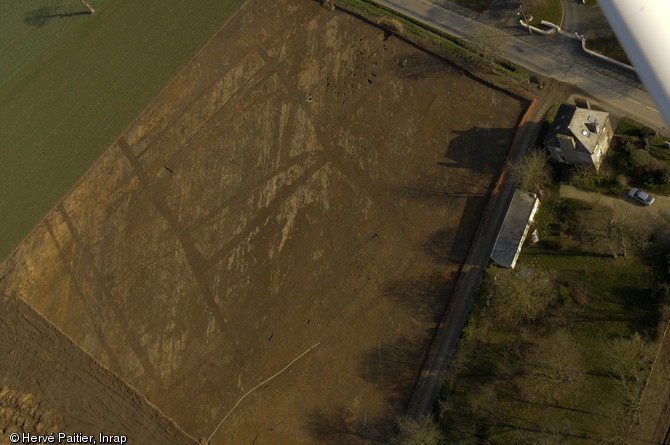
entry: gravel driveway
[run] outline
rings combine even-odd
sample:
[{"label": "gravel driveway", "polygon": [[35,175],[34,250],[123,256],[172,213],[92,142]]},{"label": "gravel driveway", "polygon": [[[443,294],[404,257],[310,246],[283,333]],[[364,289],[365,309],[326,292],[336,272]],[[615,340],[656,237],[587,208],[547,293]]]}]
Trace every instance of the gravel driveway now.
[{"label": "gravel driveway", "polygon": [[560,196],[564,198],[572,198],[592,203],[611,207],[620,206],[628,206],[634,209],[635,214],[640,216],[638,223],[646,226],[665,235],[670,235],[670,197],[658,196],[654,195],[656,199],[652,206],[646,207],[624,194],[620,199],[614,198],[597,193],[584,191],[568,185],[561,185],[560,190]]}]

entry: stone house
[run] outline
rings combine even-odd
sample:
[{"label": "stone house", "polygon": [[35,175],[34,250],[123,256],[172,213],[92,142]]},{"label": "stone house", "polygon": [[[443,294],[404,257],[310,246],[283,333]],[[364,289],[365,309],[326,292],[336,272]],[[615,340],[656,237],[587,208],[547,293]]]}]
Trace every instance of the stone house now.
[{"label": "stone house", "polygon": [[544,141],[544,145],[555,161],[572,165],[582,164],[591,165],[598,171],[603,158],[609,147],[613,134],[610,117],[610,113],[590,109],[587,101],[579,101],[578,105],[564,104],[560,105],[553,123]]}]

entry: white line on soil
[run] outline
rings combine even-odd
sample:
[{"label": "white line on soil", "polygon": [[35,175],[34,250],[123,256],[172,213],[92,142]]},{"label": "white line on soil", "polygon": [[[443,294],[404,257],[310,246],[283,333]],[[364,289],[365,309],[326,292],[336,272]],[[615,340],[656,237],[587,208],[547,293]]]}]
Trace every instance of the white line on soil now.
[{"label": "white line on soil", "polygon": [[223,418],[219,423],[207,440],[205,444],[209,444],[212,438],[218,430],[221,425],[226,419],[234,410],[245,397],[263,385],[269,382],[287,370],[290,366],[315,348],[321,344],[318,342],[312,346],[294,359],[287,365],[282,369],[272,376],[257,385],[241,397],[237,402],[231,409]]}]

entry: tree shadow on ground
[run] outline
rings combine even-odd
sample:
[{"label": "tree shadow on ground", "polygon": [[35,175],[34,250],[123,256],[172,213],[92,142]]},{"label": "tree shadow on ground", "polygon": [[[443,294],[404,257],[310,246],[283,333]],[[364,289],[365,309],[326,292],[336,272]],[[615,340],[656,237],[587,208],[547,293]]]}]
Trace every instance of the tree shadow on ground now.
[{"label": "tree shadow on ground", "polygon": [[496,175],[493,180],[497,180],[497,175],[503,168],[503,164],[509,152],[516,128],[488,128],[476,126],[464,131],[456,130],[451,133],[457,135],[450,141],[444,157],[453,161],[449,163],[442,162],[438,165],[470,169],[476,172]]},{"label": "tree shadow on ground", "polygon": [[640,332],[645,331],[651,338],[655,338],[657,328],[661,318],[659,308],[661,301],[654,293],[651,289],[642,289],[637,286],[621,286],[613,288],[613,294],[619,296],[622,302],[624,308],[624,312],[629,320],[628,325],[631,332]]},{"label": "tree shadow on ground", "polygon": [[486,202],[485,197],[468,197],[464,208],[466,209],[463,213],[456,230],[450,229],[441,229],[433,232],[423,244],[423,251],[428,256],[437,264],[463,264],[465,261],[471,247],[475,233],[482,216]]},{"label": "tree shadow on ground", "polygon": [[83,15],[89,15],[91,12],[85,11],[66,13],[57,13],[55,8],[46,6],[27,12],[24,18],[24,21],[27,25],[40,28],[45,25],[50,19],[57,18],[68,18]]},{"label": "tree shadow on ground", "polygon": [[335,407],[328,410],[315,410],[310,415],[307,424],[307,430],[313,437],[322,443],[332,444],[353,443],[388,443],[389,439],[396,432],[393,428],[394,422],[387,419],[370,419],[370,421],[361,422],[360,419],[351,419],[343,407]]},{"label": "tree shadow on ground", "polygon": [[[426,350],[429,343],[428,339],[420,338],[411,340],[400,336],[392,342],[382,342],[378,346],[367,351],[360,359],[358,374],[364,381],[372,383],[379,388],[382,393],[389,394],[387,398],[388,406],[398,413],[404,412],[423,365]],[[393,424],[393,418],[389,421]]]},{"label": "tree shadow on ground", "polygon": [[355,413],[343,407],[321,408],[311,411],[305,428],[312,437],[320,442],[336,444],[347,443],[388,443],[397,432],[396,420],[405,410],[422,367],[428,342],[426,339],[413,341],[401,337],[389,343],[381,342],[377,348],[372,348],[362,355],[359,364],[358,372],[361,379],[374,385],[378,389],[378,393],[386,395],[385,401],[388,408],[383,416],[367,416],[362,408]]},{"label": "tree shadow on ground", "polygon": [[406,306],[413,314],[418,315],[426,313],[434,314],[434,322],[439,321],[442,311],[448,302],[448,298],[454,286],[454,280],[439,273],[435,273],[418,279],[404,279],[391,281],[383,288],[383,297],[388,298],[395,302],[398,302]]}]

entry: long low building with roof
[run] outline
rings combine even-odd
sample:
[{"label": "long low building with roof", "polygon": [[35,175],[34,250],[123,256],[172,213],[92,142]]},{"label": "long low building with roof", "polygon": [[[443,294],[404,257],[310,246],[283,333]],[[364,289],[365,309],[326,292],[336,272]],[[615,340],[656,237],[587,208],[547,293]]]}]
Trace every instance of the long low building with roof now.
[{"label": "long low building with roof", "polygon": [[509,268],[514,268],[531,225],[540,202],[536,195],[526,191],[516,190],[509,206],[497,238],[490,258],[499,266]]}]

